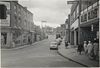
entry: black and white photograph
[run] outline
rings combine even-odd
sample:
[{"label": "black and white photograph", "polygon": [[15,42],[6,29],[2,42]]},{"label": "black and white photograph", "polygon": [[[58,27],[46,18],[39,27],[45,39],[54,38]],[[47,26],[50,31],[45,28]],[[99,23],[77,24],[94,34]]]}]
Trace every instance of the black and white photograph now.
[{"label": "black and white photograph", "polygon": [[100,0],[0,0],[0,39],[0,68],[75,68],[89,68],[99,68],[100,66],[99,60],[100,56],[99,57],[100,51],[100,4]]}]

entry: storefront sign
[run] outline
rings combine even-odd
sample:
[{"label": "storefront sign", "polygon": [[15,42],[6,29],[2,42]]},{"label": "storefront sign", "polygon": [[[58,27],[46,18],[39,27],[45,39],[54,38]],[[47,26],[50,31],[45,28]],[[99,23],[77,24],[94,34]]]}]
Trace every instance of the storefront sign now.
[{"label": "storefront sign", "polygon": [[91,26],[91,31],[93,31],[93,23]]},{"label": "storefront sign", "polygon": [[71,25],[71,29],[72,29],[76,30],[74,29],[78,28],[78,19]]},{"label": "storefront sign", "polygon": [[0,26],[10,26],[10,15],[7,15],[7,19],[1,19],[0,24]]}]

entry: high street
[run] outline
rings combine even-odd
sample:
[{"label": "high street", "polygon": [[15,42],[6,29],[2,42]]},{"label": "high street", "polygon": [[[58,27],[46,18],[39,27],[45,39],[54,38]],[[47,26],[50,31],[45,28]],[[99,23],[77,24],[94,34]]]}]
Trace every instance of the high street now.
[{"label": "high street", "polygon": [[55,38],[55,36],[49,36],[49,39],[44,40],[39,42],[36,44],[30,45],[32,46],[25,47],[21,49],[3,50],[1,52],[1,57],[2,63],[1,63],[2,65],[0,66],[9,68],[13,67],[11,68],[18,67],[82,67],[81,65],[66,59],[58,54],[56,50],[50,50],[49,48],[50,42],[54,40]]}]

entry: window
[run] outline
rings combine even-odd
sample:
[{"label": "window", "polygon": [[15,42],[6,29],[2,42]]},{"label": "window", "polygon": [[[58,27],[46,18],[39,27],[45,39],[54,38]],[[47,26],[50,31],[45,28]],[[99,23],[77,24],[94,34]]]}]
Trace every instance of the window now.
[{"label": "window", "polygon": [[96,8],[94,9],[89,12],[88,13],[88,17],[89,21],[91,19],[97,18],[97,13],[98,15],[97,11],[98,13],[98,8]]},{"label": "window", "polygon": [[81,16],[81,22],[83,22],[87,21],[87,14],[85,14]]},{"label": "window", "polygon": [[84,21],[87,21],[87,14],[84,14]]},{"label": "window", "polygon": [[0,19],[6,19],[7,15],[6,10],[7,12],[7,10],[6,6],[1,4],[0,7]]}]

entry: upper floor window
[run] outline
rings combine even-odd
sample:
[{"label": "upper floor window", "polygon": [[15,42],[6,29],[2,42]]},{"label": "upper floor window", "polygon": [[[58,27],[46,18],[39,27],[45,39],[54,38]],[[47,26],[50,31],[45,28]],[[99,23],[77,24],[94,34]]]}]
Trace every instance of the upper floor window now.
[{"label": "upper floor window", "polygon": [[86,22],[87,20],[87,12],[85,15],[84,13],[81,17],[81,22]]},{"label": "upper floor window", "polygon": [[89,12],[88,13],[88,17],[89,21],[91,19],[97,18],[98,10],[98,8],[96,8],[94,9]]}]

